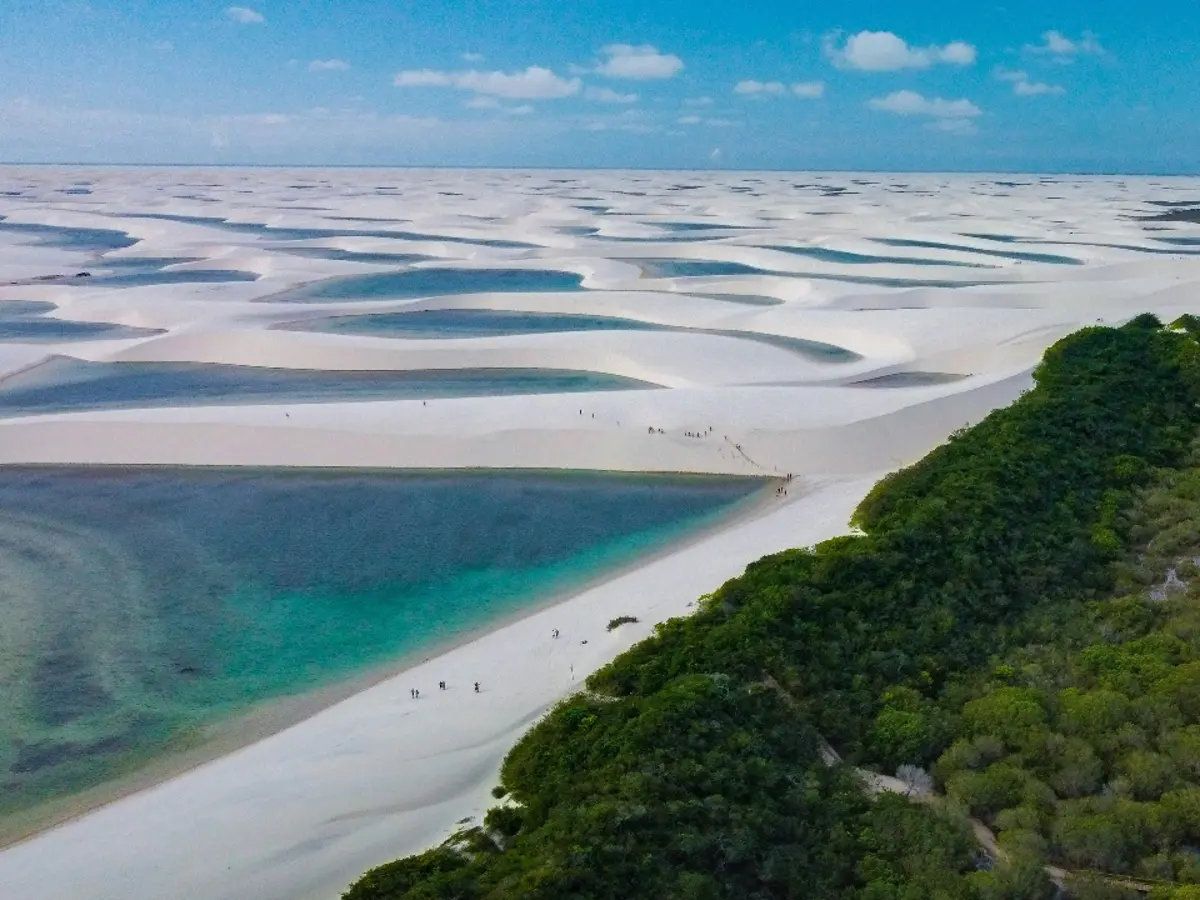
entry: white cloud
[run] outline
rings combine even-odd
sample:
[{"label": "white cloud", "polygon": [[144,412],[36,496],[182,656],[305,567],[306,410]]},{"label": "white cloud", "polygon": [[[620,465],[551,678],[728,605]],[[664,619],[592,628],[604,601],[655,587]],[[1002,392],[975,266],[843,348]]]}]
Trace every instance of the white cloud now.
[{"label": "white cloud", "polygon": [[676,120],[677,124],[686,126],[703,125],[710,127],[740,127],[742,123],[735,120],[711,117],[707,118],[696,115],[685,115]]},{"label": "white cloud", "polygon": [[1010,70],[999,68],[995,72],[995,76],[998,80],[1013,84],[1013,93],[1018,96],[1036,96],[1052,94],[1061,94],[1065,92],[1062,86],[1032,81],[1027,72],[1020,70]]},{"label": "white cloud", "polygon": [[590,100],[604,103],[627,104],[636,103],[640,97],[635,93],[621,93],[606,87],[587,87],[584,96]]},{"label": "white cloud", "polygon": [[707,96],[700,96],[702,97],[688,98],[683,101],[683,105],[689,107],[703,107],[712,106],[714,102],[712,98]]},{"label": "white cloud", "polygon": [[714,148],[708,157],[714,162],[719,162],[723,156],[723,152],[721,148]]},{"label": "white cloud", "polygon": [[791,94],[802,99],[817,99],[824,95],[825,86],[823,82],[811,82],[795,83],[789,86],[777,81],[765,82],[750,79],[738,82],[734,88],[734,93],[751,97],[784,96]]},{"label": "white cloud", "polygon": [[350,69],[349,63],[339,59],[327,59],[325,60],[314,60],[308,64],[308,70],[312,72],[343,71]]},{"label": "white cloud", "polygon": [[174,43],[168,40],[155,42],[151,45],[153,50],[162,53],[169,53],[174,51]]},{"label": "white cloud", "polygon": [[667,79],[676,76],[684,67],[684,63],[677,55],[660,53],[653,45],[612,44],[601,48],[601,53],[608,58],[595,69],[596,73],[613,78],[636,80]]},{"label": "white cloud", "polygon": [[972,135],[978,132],[972,120],[961,118],[951,118],[949,119],[939,119],[931,123],[928,127],[933,130],[956,135]]},{"label": "white cloud", "polygon": [[871,99],[867,105],[873,109],[903,116],[924,116],[943,119],[968,119],[980,116],[982,112],[975,104],[966,99],[954,100],[947,100],[940,98],[927,98],[916,92],[909,90],[900,90],[883,97]]},{"label": "white cloud", "polygon": [[265,22],[265,17],[259,12],[251,8],[238,6],[230,6],[225,11],[226,16],[233,21],[243,24],[256,24]]},{"label": "white cloud", "polygon": [[579,78],[564,79],[548,69],[536,66],[531,66],[523,71],[508,73],[499,71],[483,72],[473,70],[454,72],[430,70],[411,70],[399,72],[394,76],[393,83],[399,87],[447,87],[510,99],[559,99],[580,93],[582,83]]},{"label": "white cloud", "polygon": [[1073,58],[1080,55],[1102,55],[1105,51],[1091,31],[1085,31],[1079,39],[1075,40],[1068,38],[1055,29],[1042,34],[1042,43],[1037,45],[1026,45],[1025,50],[1032,53],[1047,54],[1055,57],[1062,61],[1069,61]]},{"label": "white cloud", "polygon": [[473,109],[499,109],[502,105],[499,101],[492,97],[482,96],[478,96],[469,100],[464,104],[466,108]]},{"label": "white cloud", "polygon": [[1051,94],[1061,94],[1065,92],[1062,86],[1039,82],[1021,81],[1014,84],[1014,93],[1019,96],[1035,96]]},{"label": "white cloud", "polygon": [[744,80],[737,83],[734,88],[735,93],[748,96],[763,95],[781,95],[786,93],[787,89],[781,82],[762,82],[755,80]]},{"label": "white cloud", "polygon": [[483,54],[472,52],[467,52],[462,54],[461,55],[461,59],[468,64],[478,64],[485,61],[485,57]]},{"label": "white cloud", "polygon": [[974,64],[977,56],[976,48],[959,40],[942,46],[914,47],[892,32],[863,31],[851,36],[839,47],[833,37],[825,39],[825,52],[837,67],[874,72],[929,68],[937,63],[964,66]]}]

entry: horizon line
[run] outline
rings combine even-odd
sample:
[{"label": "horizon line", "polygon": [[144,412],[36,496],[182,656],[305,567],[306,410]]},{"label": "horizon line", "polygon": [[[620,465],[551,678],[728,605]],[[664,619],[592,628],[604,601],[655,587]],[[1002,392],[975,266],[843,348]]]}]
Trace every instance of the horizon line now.
[{"label": "horizon line", "polygon": [[1200,167],[1192,171],[1182,171],[1083,169],[1039,170],[966,168],[956,169],[883,168],[875,169],[853,168],[794,168],[690,167],[534,165],[480,165],[377,163],[266,163],[231,162],[121,162],[37,161],[22,160],[18,161],[0,161],[0,168],[30,167],[95,168],[203,168],[226,169],[371,169],[474,171],[565,171],[588,172],[654,172],[812,174],[937,175],[1001,175],[1035,177],[1143,177],[1188,178],[1200,177]]}]

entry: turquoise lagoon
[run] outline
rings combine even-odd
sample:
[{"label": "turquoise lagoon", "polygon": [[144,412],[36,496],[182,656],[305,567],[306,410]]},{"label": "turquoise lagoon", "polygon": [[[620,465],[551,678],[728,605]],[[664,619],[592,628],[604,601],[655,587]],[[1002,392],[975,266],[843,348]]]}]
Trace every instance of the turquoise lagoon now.
[{"label": "turquoise lagoon", "polygon": [[306,370],[195,363],[125,362],[94,362],[59,356],[10,376],[0,382],[0,417],[105,409],[270,403],[358,402],[401,399],[470,397],[655,388],[653,384],[606,373],[544,369],[501,369],[375,370]]},{"label": "turquoise lagoon", "polygon": [[[30,809],[135,770],[150,759],[202,740],[206,728],[274,699],[323,689],[380,671],[530,608],[714,522],[747,501],[759,488],[751,479],[492,472],[458,473],[101,468],[4,468],[0,470],[0,616],[0,817]],[[451,671],[438,674],[454,684],[491,679],[491,672]]]}]

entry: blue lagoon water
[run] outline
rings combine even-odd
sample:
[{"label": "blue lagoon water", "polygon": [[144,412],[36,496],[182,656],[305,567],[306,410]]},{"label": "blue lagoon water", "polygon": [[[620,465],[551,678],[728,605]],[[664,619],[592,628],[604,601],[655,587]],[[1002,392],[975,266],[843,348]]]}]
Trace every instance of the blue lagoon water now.
[{"label": "blue lagoon water", "polygon": [[0,342],[19,342],[32,343],[82,340],[128,338],[147,336],[160,333],[154,330],[135,328],[105,322],[87,322],[50,318],[44,315],[55,308],[53,304],[33,301],[0,301]]},{"label": "blue lagoon water", "polygon": [[194,363],[125,362],[93,362],[59,356],[0,381],[0,417],[90,410],[182,406],[389,400],[411,398],[444,398],[656,388],[647,382],[601,373],[545,369],[460,369],[393,371],[304,370]]},{"label": "blue lagoon water", "polygon": [[530,269],[467,269],[446,267],[417,269],[332,279],[266,298],[270,301],[313,302],[413,299],[461,294],[495,292],[553,292],[582,290],[582,276],[572,272]]},{"label": "blue lagoon water", "polygon": [[798,338],[747,331],[694,328],[656,324],[633,319],[607,316],[475,309],[445,309],[350,316],[332,316],[289,323],[288,329],[328,333],[379,335],[418,339],[476,338],[541,333],[557,333],[579,331],[652,331],[721,336],[767,344],[822,362],[849,362],[861,359],[859,355],[839,346]]},{"label": "blue lagoon water", "polygon": [[[160,753],[196,741],[203,727],[262,702],[327,686],[387,666],[519,611],[716,520],[757,490],[751,480],[585,475],[328,472],[200,469],[4,468],[0,470],[0,619],[0,817],[114,777]],[[489,672],[448,671],[442,675],[453,685],[488,679]]]},{"label": "blue lagoon water", "polygon": [[130,247],[137,243],[139,239],[131,237],[123,231],[18,223],[0,219],[0,233],[10,233],[22,238],[28,238],[30,242],[36,245],[83,252],[104,252]]},{"label": "blue lagoon water", "polygon": [[[947,243],[910,239],[875,238],[875,242],[889,246],[935,249],[972,253],[998,258],[1058,265],[1083,265],[1083,261],[1076,258],[1062,255],[1019,251],[1004,251],[979,248]],[[966,263],[941,263],[955,265],[971,265]],[[998,236],[989,236],[984,239],[998,239]],[[1012,239],[1011,243],[1023,242],[1018,239]]]}]

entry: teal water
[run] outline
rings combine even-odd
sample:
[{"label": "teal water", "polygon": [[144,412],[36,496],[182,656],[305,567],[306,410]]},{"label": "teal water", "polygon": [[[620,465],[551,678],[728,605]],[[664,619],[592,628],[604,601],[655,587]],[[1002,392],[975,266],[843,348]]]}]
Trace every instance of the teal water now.
[{"label": "teal water", "polygon": [[101,363],[56,356],[35,367],[7,377],[0,384],[0,415],[13,416],[104,409],[267,403],[308,403],[423,398],[441,398],[653,388],[649,383],[604,373],[543,369],[459,369],[394,371],[302,370],[190,363],[126,362]]},{"label": "teal water", "polygon": [[103,252],[125,248],[135,245],[138,240],[121,231],[19,223],[0,220],[0,233],[10,233],[22,238],[29,238],[30,242],[37,245],[84,252]]},{"label": "teal water", "polygon": [[36,343],[67,341],[140,337],[156,334],[156,330],[133,328],[115,324],[99,322],[85,322],[50,318],[43,315],[55,308],[53,304],[34,301],[0,301],[0,342],[13,342]]},{"label": "teal water", "polygon": [[[1076,258],[1063,255],[1017,251],[1001,251],[940,242],[910,239],[886,238],[875,238],[874,242],[889,246],[935,249],[973,253],[998,258],[1061,265],[1083,265],[1083,261]],[[971,265],[964,263],[941,263],[953,265]]]},{"label": "teal water", "polygon": [[293,323],[291,329],[317,332],[391,336],[415,339],[479,338],[541,333],[620,330],[651,331],[713,335],[753,341],[777,347],[825,362],[848,362],[862,358],[853,352],[834,345],[790,337],[745,331],[691,328],[662,325],[622,317],[480,309],[443,309],[320,318]]},{"label": "teal water", "polygon": [[128,214],[127,218],[143,218],[206,226],[237,233],[254,235],[261,238],[282,242],[352,236],[417,241],[448,241],[472,245],[518,249],[526,249],[536,246],[528,243],[508,240],[458,237],[393,230],[365,229],[332,229],[301,227],[277,227],[260,223],[231,221],[220,218],[157,213]]},{"label": "teal water", "polygon": [[313,302],[415,299],[429,297],[491,292],[562,292],[583,290],[582,276],[573,272],[535,269],[470,269],[444,267],[406,270],[327,280],[266,298],[274,302]]},{"label": "teal water", "polygon": [[[0,697],[0,815],[101,782],[195,735],[197,729],[263,701],[324,687],[412,656],[507,616],[652,551],[727,513],[759,488],[753,480],[571,474],[326,472],[198,469],[0,468]],[[452,683],[488,679],[490,672],[445,672]]]},{"label": "teal water", "polygon": [[647,277],[662,278],[746,275],[781,274],[740,263],[720,261],[681,259],[625,259],[620,261],[639,266]]},{"label": "teal water", "polygon": [[[980,268],[984,265],[949,260],[928,258],[917,258],[871,255],[840,251],[822,247],[773,245],[765,248],[832,263],[858,265],[888,264]],[[909,242],[900,242],[899,245],[910,246]],[[879,243],[892,243],[880,238]],[[921,246],[931,246],[924,244],[917,244]]]}]

